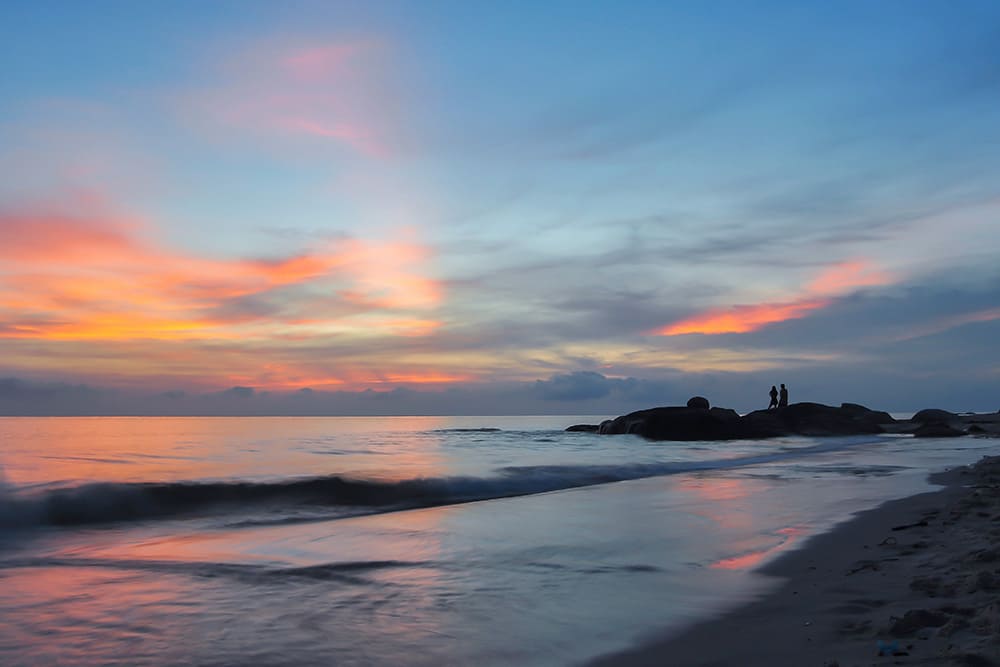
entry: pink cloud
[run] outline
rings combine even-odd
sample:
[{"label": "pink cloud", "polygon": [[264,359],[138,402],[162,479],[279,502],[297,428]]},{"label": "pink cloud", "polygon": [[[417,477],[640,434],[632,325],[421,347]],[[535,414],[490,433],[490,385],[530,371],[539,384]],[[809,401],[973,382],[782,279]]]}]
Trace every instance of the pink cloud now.
[{"label": "pink cloud", "polygon": [[352,59],[365,48],[363,44],[353,43],[345,43],[306,48],[288,53],[281,61],[284,68],[292,75],[303,80],[315,82],[337,76],[343,76]]},{"label": "pink cloud", "polygon": [[826,269],[806,286],[805,291],[811,295],[839,295],[865,287],[880,286],[890,284],[896,280],[895,276],[874,266],[868,260],[854,260],[836,264]]},{"label": "pink cloud", "polygon": [[704,334],[708,335],[752,332],[774,323],[806,317],[814,311],[827,307],[838,297],[864,287],[887,285],[895,281],[894,276],[875,267],[867,260],[853,260],[832,265],[824,270],[804,287],[800,293],[785,301],[731,306],[727,308],[713,308],[655,330],[654,335],[669,336],[687,334]]},{"label": "pink cloud", "polygon": [[392,138],[398,132],[393,116],[402,103],[393,92],[384,41],[351,40],[340,42],[291,47],[260,43],[218,68],[219,80],[213,82],[210,89],[185,95],[189,108],[206,117],[215,125],[273,140],[317,140],[344,147],[364,157],[387,157],[391,152]]}]

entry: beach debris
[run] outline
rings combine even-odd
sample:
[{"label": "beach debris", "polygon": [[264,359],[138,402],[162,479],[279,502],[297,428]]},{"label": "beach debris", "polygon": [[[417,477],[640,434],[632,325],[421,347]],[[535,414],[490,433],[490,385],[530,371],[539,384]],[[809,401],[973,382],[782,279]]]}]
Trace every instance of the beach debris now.
[{"label": "beach debris", "polygon": [[876,571],[880,569],[879,561],[869,560],[863,560],[857,562],[855,567],[847,572],[845,576],[849,576],[865,570],[869,570]]},{"label": "beach debris", "polygon": [[898,641],[894,640],[890,642],[881,640],[877,640],[878,656],[888,655],[892,655],[899,650]]},{"label": "beach debris", "polygon": [[924,577],[917,577],[912,580],[909,585],[910,589],[921,592],[930,597],[951,597],[955,595],[958,587],[958,582],[953,580],[946,580],[940,576],[928,576]]},{"label": "beach debris", "polygon": [[845,636],[870,634],[872,627],[872,622],[869,618],[864,620],[850,620],[840,623],[837,629],[840,634]]},{"label": "beach debris", "polygon": [[896,637],[912,636],[921,629],[930,627],[937,628],[944,626],[949,621],[949,616],[938,611],[923,609],[911,609],[904,614],[902,618],[891,617],[895,620],[889,628],[889,635]]},{"label": "beach debris", "polygon": [[947,624],[941,627],[938,631],[938,635],[942,637],[949,637],[958,632],[971,627],[971,619],[976,618],[977,610],[973,608],[952,606],[942,607],[941,611],[951,614],[951,617]]},{"label": "beach debris", "polygon": [[926,520],[922,520],[917,522],[909,524],[905,524],[897,526],[891,528],[892,531],[897,531],[904,530],[916,527],[925,527],[930,526]]},{"label": "beach debris", "polygon": [[971,553],[975,560],[981,562],[988,563],[996,561],[1000,558],[1000,550],[994,548],[989,549],[980,549]]},{"label": "beach debris", "polygon": [[967,653],[954,657],[954,664],[964,667],[992,667],[996,665],[996,662],[979,654],[973,653]]}]

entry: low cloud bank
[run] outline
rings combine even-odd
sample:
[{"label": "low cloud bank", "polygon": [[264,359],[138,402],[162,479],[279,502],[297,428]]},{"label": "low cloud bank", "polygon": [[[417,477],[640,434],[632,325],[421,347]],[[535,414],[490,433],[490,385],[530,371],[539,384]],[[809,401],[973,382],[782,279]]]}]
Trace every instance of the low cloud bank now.
[{"label": "low cloud bank", "polygon": [[898,412],[914,411],[928,406],[958,411],[994,411],[998,409],[994,377],[988,372],[975,376],[958,373],[920,382],[895,371],[868,373],[863,384],[857,380],[863,369],[848,366],[803,368],[781,373],[768,371],[742,373],[678,374],[663,378],[610,377],[590,370],[555,375],[534,382],[494,384],[463,384],[435,390],[400,388],[383,391],[325,391],[309,389],[275,391],[243,386],[199,393],[178,390],[143,392],[60,382],[42,382],[13,377],[0,378],[0,416],[160,415],[165,416],[298,416],[469,415],[553,414],[611,416],[653,406],[682,404],[692,395],[704,395],[714,404],[744,411],[767,407],[769,386],[783,382],[789,386],[792,402],[811,401],[837,405],[842,402],[860,402],[875,408]]}]

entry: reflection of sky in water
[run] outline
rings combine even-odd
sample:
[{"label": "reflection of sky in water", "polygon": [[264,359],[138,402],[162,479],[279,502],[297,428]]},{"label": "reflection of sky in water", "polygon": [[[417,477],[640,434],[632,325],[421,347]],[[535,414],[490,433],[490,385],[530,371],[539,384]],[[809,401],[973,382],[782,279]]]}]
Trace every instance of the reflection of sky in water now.
[{"label": "reflection of sky in water", "polygon": [[[112,663],[126,655],[129,664],[184,662],[328,664],[332,654],[345,663],[546,665],[565,664],[628,645],[641,635],[686,622],[738,602],[770,582],[749,571],[853,513],[887,499],[927,489],[924,470],[975,461],[991,442],[972,439],[942,442],[891,439],[747,466],[657,477],[532,496],[329,521],[231,529],[217,517],[194,517],[87,528],[23,531],[2,543],[0,606],[9,622],[0,629],[0,661],[7,663]],[[184,473],[219,477],[230,463],[235,471],[251,465],[243,459],[243,443],[251,442],[272,465],[265,474],[279,477],[308,461],[341,461],[350,456],[359,470],[406,475],[494,469],[501,465],[589,465],[638,461],[715,459],[808,446],[811,441],[685,445],[645,443],[631,438],[593,438],[544,430],[545,443],[504,432],[450,433],[435,418],[416,422],[436,426],[414,434],[410,420],[342,424],[340,420],[289,425],[265,420],[168,421],[169,430],[155,419],[109,438],[99,458],[120,458],[137,449],[163,457],[195,440],[207,446],[201,461],[180,460]],[[80,446],[53,447],[42,454],[36,437],[33,453],[22,443],[10,476],[16,481],[41,480],[47,464],[65,479]],[[137,456],[135,465],[83,463],[87,471],[165,474],[168,469]],[[76,443],[107,436],[107,423],[74,435],[67,419],[50,431]],[[318,444],[363,452],[330,456],[302,453]],[[369,453],[376,442],[400,456]]]}]

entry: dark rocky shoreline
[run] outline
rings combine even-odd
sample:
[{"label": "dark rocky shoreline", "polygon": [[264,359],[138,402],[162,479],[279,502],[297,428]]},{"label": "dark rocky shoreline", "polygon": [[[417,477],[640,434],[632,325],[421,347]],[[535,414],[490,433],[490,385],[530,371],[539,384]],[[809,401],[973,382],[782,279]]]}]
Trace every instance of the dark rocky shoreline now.
[{"label": "dark rocky shoreline", "polygon": [[792,435],[813,436],[831,436],[897,433],[911,434],[917,437],[952,437],[968,435],[997,435],[1000,431],[1000,413],[961,415],[938,409],[921,410],[909,420],[896,420],[886,412],[873,410],[859,404],[844,403],[837,407],[805,402],[768,410],[758,410],[742,416],[730,409],[710,406],[706,398],[694,397],[684,406],[666,406],[637,411],[605,421],[598,425],[579,424],[568,427],[567,431],[595,432],[603,435],[635,434],[651,440],[664,441],[762,439]]}]

